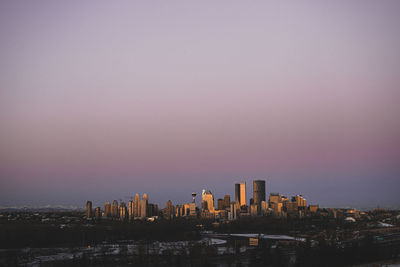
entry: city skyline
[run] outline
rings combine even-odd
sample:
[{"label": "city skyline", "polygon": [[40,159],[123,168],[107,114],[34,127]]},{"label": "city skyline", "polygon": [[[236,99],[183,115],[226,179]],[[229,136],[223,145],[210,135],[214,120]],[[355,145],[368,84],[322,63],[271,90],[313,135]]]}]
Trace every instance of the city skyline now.
[{"label": "city skyline", "polygon": [[128,205],[122,199],[113,201],[113,208],[111,209],[110,202],[105,202],[103,210],[100,206],[95,207],[93,214],[93,208],[92,201],[88,200],[86,203],[86,212],[85,219],[90,220],[101,221],[102,219],[134,222],[136,220],[141,220],[154,221],[163,218],[168,220],[179,218],[195,219],[197,218],[230,221],[248,217],[300,218],[307,216],[328,212],[336,217],[337,212],[349,214],[353,216],[361,212],[353,208],[346,209],[324,208],[315,203],[308,202],[304,196],[300,194],[289,197],[279,193],[270,193],[268,200],[266,197],[266,180],[253,180],[252,197],[246,203],[246,182],[235,183],[235,194],[234,201],[230,202],[230,195],[224,195],[224,198],[217,199],[209,189],[203,189],[201,195],[201,200],[198,206],[195,202],[196,193],[192,192],[192,201],[184,203],[174,203],[170,200],[166,201],[165,209],[160,205],[150,202],[147,194],[144,192],[140,201],[140,194],[135,194],[135,198],[131,196]]},{"label": "city skyline", "polygon": [[310,202],[329,207],[400,207],[400,129],[398,100],[400,96],[400,37],[398,33],[400,5],[399,1],[346,1],[289,3],[257,1],[247,3],[226,1],[193,3],[183,2],[129,2],[113,3],[98,0],[95,4],[78,1],[55,2],[51,1],[19,2],[6,0],[0,2],[0,110],[0,207],[12,206],[81,205],[89,198],[94,203],[123,198],[137,192],[146,192],[155,203],[163,204],[169,199],[174,203],[186,203],[194,190],[200,196],[202,188],[210,188],[217,199],[229,194],[234,200],[234,184],[241,181],[267,179],[267,193],[280,192],[289,195],[305,194]]}]

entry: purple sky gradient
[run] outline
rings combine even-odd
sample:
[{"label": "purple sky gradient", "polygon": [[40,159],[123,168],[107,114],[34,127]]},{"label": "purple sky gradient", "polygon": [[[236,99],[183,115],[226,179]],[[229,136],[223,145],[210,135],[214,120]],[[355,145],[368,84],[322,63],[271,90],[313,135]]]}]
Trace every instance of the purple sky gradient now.
[{"label": "purple sky gradient", "polygon": [[308,1],[285,3],[278,1],[192,1],[0,1],[0,206],[60,204],[83,205],[87,199],[94,200],[96,205],[138,193],[148,193],[151,201],[164,205],[169,198],[175,203],[191,201],[191,192],[209,188],[218,199],[227,193],[233,198],[234,183],[245,179],[249,198],[252,190],[251,180],[267,179],[267,193],[277,191],[288,195],[302,193],[310,202],[324,206],[400,206],[400,33],[400,1],[355,1]]}]

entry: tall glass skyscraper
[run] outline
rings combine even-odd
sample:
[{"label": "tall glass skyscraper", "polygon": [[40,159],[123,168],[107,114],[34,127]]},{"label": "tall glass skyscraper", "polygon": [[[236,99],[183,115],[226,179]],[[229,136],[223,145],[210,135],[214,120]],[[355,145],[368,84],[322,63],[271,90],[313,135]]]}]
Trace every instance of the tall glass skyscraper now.
[{"label": "tall glass skyscraper", "polygon": [[256,180],[254,181],[253,182],[253,194],[254,204],[256,204],[259,206],[260,206],[262,201],[266,201],[266,184],[265,180]]},{"label": "tall glass skyscraper", "polygon": [[235,184],[235,200],[236,204],[238,207],[245,206],[246,204],[246,184],[245,182],[243,183],[239,183]]}]

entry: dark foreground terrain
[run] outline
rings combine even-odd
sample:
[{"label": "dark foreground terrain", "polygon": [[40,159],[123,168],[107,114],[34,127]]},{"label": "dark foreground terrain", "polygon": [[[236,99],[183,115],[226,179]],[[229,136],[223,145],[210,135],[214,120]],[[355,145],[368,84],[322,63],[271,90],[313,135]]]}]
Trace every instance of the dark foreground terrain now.
[{"label": "dark foreground terrain", "polygon": [[283,218],[263,217],[243,218],[232,222],[181,218],[169,220],[123,222],[116,220],[107,220],[97,221],[84,219],[81,213],[77,212],[6,214],[0,221],[0,266],[351,266],[377,262],[388,264],[399,262],[400,256],[400,226],[397,212],[376,213],[366,218],[360,218],[355,223],[327,217]]}]

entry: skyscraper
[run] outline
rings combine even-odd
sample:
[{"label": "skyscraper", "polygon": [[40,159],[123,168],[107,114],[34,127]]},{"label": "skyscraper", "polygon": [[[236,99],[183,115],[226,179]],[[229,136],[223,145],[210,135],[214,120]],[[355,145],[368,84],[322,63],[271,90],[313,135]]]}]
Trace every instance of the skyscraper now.
[{"label": "skyscraper", "polygon": [[91,201],[87,201],[86,208],[86,217],[88,218],[92,218],[92,203]]},{"label": "skyscraper", "polygon": [[253,182],[253,198],[254,204],[258,205],[258,207],[260,207],[262,201],[266,201],[266,193],[265,180],[256,180],[254,181]]},{"label": "skyscraper", "polygon": [[105,212],[105,217],[109,218],[110,216],[111,218],[111,206],[110,202],[106,202],[105,205],[104,214]]},{"label": "skyscraper", "polygon": [[140,217],[140,195],[138,194],[136,194],[134,198],[134,217]]},{"label": "skyscraper", "polygon": [[225,195],[224,198],[224,209],[229,209],[230,207],[230,195]]},{"label": "skyscraper", "polygon": [[196,216],[197,214],[196,208],[196,204],[193,202],[191,203],[189,203],[189,215],[192,216]]},{"label": "skyscraper", "polygon": [[147,194],[145,199],[145,195],[144,193],[142,200],[141,199],[140,212],[140,217],[142,218],[146,218],[148,216],[147,209],[148,201],[147,196]]},{"label": "skyscraper", "polygon": [[134,203],[131,199],[129,202],[129,206],[128,210],[129,218],[131,221],[134,217]]},{"label": "skyscraper", "polygon": [[239,183],[235,184],[235,200],[236,204],[238,207],[245,206],[246,204],[246,183]]},{"label": "skyscraper", "polygon": [[295,199],[293,200],[297,202],[297,205],[300,210],[304,210],[306,206],[306,199],[301,195],[295,195],[297,196],[293,197]]},{"label": "skyscraper", "polygon": [[100,220],[101,218],[101,208],[100,207],[96,207],[95,210],[95,218],[96,220]]},{"label": "skyscraper", "polygon": [[125,220],[127,216],[127,212],[126,205],[123,201],[122,203],[121,201],[119,209],[119,215],[121,216],[119,216],[121,220]]},{"label": "skyscraper", "polygon": [[166,218],[168,219],[172,219],[173,214],[173,210],[172,201],[170,200],[168,200],[166,204]]},{"label": "skyscraper", "polygon": [[207,203],[207,207],[208,211],[213,212],[215,211],[214,206],[214,201],[213,196],[210,190],[207,190],[203,189],[202,194],[202,202],[206,202]]},{"label": "skyscraper", "polygon": [[223,210],[224,208],[224,200],[222,199],[218,199],[217,202],[217,206],[218,210]]},{"label": "skyscraper", "polygon": [[114,199],[113,204],[111,209],[112,215],[114,218],[118,218],[119,216],[119,211],[118,202],[119,201],[115,200]]}]

